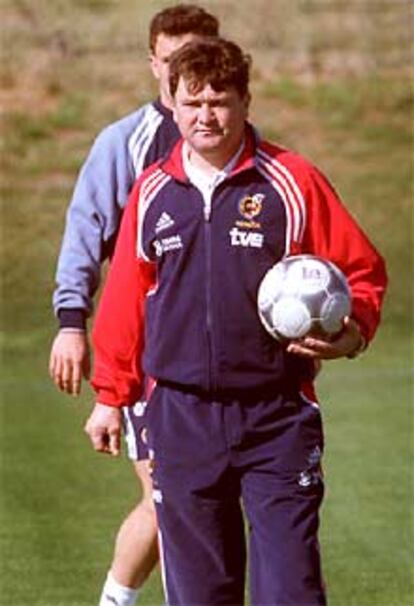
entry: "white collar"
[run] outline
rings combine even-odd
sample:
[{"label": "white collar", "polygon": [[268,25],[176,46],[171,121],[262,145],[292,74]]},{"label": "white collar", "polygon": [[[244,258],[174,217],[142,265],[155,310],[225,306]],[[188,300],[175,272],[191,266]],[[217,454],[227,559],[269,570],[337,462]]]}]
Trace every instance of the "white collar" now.
[{"label": "white collar", "polygon": [[214,171],[212,175],[208,175],[201,169],[192,164],[189,157],[189,150],[187,142],[184,142],[182,149],[182,153],[183,167],[186,174],[191,182],[202,191],[208,189],[212,190],[227,177],[229,176],[237,163],[245,145],[245,141],[244,138],[239,148],[226,165],[222,169]]}]

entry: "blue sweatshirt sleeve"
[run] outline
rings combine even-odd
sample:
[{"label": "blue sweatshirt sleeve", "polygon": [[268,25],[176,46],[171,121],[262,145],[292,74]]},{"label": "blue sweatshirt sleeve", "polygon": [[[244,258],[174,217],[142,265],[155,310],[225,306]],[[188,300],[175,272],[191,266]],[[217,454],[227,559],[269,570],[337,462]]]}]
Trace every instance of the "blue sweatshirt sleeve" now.
[{"label": "blue sweatshirt sleeve", "polygon": [[136,177],[128,147],[128,137],[118,122],[107,127],[98,135],[84,164],[81,169],[67,213],[65,230],[57,268],[56,279],[57,285],[53,299],[55,313],[60,317],[61,325],[65,325],[64,312],[69,316],[69,325],[80,325],[75,316],[85,319],[92,312],[92,298],[99,285],[101,263],[109,254],[112,242],[117,234],[123,208]]},{"label": "blue sweatshirt sleeve", "polygon": [[66,225],[56,273],[57,286],[53,298],[54,309],[61,326],[84,328],[86,319],[92,312],[94,295],[99,285],[101,264],[112,252],[120,223],[122,212],[135,181],[146,167],[165,154],[180,136],[170,111],[153,101],[104,129],[98,136],[80,172],[66,217]]}]

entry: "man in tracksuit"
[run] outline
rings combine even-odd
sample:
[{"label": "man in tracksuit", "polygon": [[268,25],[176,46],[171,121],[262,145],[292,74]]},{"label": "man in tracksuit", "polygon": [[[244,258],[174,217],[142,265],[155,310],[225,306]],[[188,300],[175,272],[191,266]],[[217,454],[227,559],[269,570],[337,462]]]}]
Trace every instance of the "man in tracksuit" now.
[{"label": "man in tracksuit", "polygon": [[[54,307],[61,326],[52,346],[50,361],[50,373],[57,386],[63,391],[75,395],[79,394],[82,375],[88,376],[89,353],[86,329],[87,319],[92,310],[92,301],[99,284],[101,265],[112,253],[122,213],[134,181],[143,170],[168,152],[179,138],[179,131],[172,117],[168,80],[168,63],[171,52],[189,41],[201,36],[218,35],[218,22],[215,17],[200,7],[189,4],[177,4],[161,11],[155,15],[150,24],[149,39],[151,69],[159,85],[159,99],[145,105],[118,121],[106,127],[98,136],[80,173],[67,215],[66,226],[56,276],[57,286],[54,296]],[[125,520],[118,533],[112,565],[100,601],[100,606],[105,606],[116,603],[120,606],[131,606],[135,604],[137,591],[158,560],[156,519],[152,498],[152,488],[147,469],[148,449],[142,439],[144,402],[138,402],[135,406],[124,409],[124,425],[129,454],[142,489],[143,498]],[[108,444],[101,439],[99,416],[93,414],[86,425],[94,437],[93,444],[97,451],[116,453],[119,449],[119,442]]]},{"label": "man in tracksuit", "polygon": [[[167,604],[206,605],[243,604],[246,552],[241,502],[248,521],[251,604],[256,605],[326,604],[318,542],[318,516],[323,494],[321,467],[323,440],[319,407],[312,394],[314,360],[356,356],[374,338],[387,279],[383,260],[353,220],[324,176],[301,156],[262,140],[246,121],[249,103],[249,60],[234,43],[219,39],[191,43],[174,53],[170,65],[170,88],[174,101],[174,115],[183,138],[168,157],[148,169],[135,184],[126,209],[109,276],[100,302],[93,333],[96,356],[92,382],[108,437],[120,431],[120,406],[130,405],[141,396],[144,375],[152,376],[156,384],[147,407],[146,422],[153,463],[154,495],[159,523],[164,582]],[[294,253],[312,253],[330,259],[346,273],[352,293],[352,316],[345,319],[342,332],[331,342],[309,337],[285,347],[269,336],[261,324],[256,310],[257,290],[262,277],[275,262]]]}]

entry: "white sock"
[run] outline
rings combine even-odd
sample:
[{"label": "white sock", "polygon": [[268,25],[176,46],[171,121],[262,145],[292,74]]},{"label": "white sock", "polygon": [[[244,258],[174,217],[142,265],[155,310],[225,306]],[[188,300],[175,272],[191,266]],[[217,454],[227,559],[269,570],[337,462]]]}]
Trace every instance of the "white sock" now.
[{"label": "white sock", "polygon": [[99,606],[135,606],[139,591],[138,589],[134,589],[122,585],[117,582],[110,571],[109,571],[103,588],[99,604]]}]

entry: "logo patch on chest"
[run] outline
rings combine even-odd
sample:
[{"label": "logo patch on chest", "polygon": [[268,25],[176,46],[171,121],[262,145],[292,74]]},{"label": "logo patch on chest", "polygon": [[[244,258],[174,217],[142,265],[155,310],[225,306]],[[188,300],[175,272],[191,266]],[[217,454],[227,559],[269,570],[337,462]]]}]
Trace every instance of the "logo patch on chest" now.
[{"label": "logo patch on chest", "polygon": [[231,246],[237,246],[257,248],[262,248],[264,241],[264,235],[260,233],[249,231],[243,231],[236,227],[234,227],[229,231]]},{"label": "logo patch on chest", "polygon": [[262,209],[262,205],[265,195],[260,193],[259,193],[244,197],[239,203],[239,211],[242,216],[243,217],[248,220],[252,220],[259,215]]},{"label": "logo patch on chest", "polygon": [[183,243],[180,235],[174,235],[169,237],[163,238],[159,240],[155,240],[154,243],[155,252],[158,257],[160,257],[166,252],[176,250],[183,248]]},{"label": "logo patch on chest", "polygon": [[256,219],[262,210],[264,198],[265,198],[264,194],[258,193],[250,196],[246,196],[239,201],[238,206],[238,211],[242,218],[235,221],[236,226],[245,229],[261,229],[261,224]]}]

